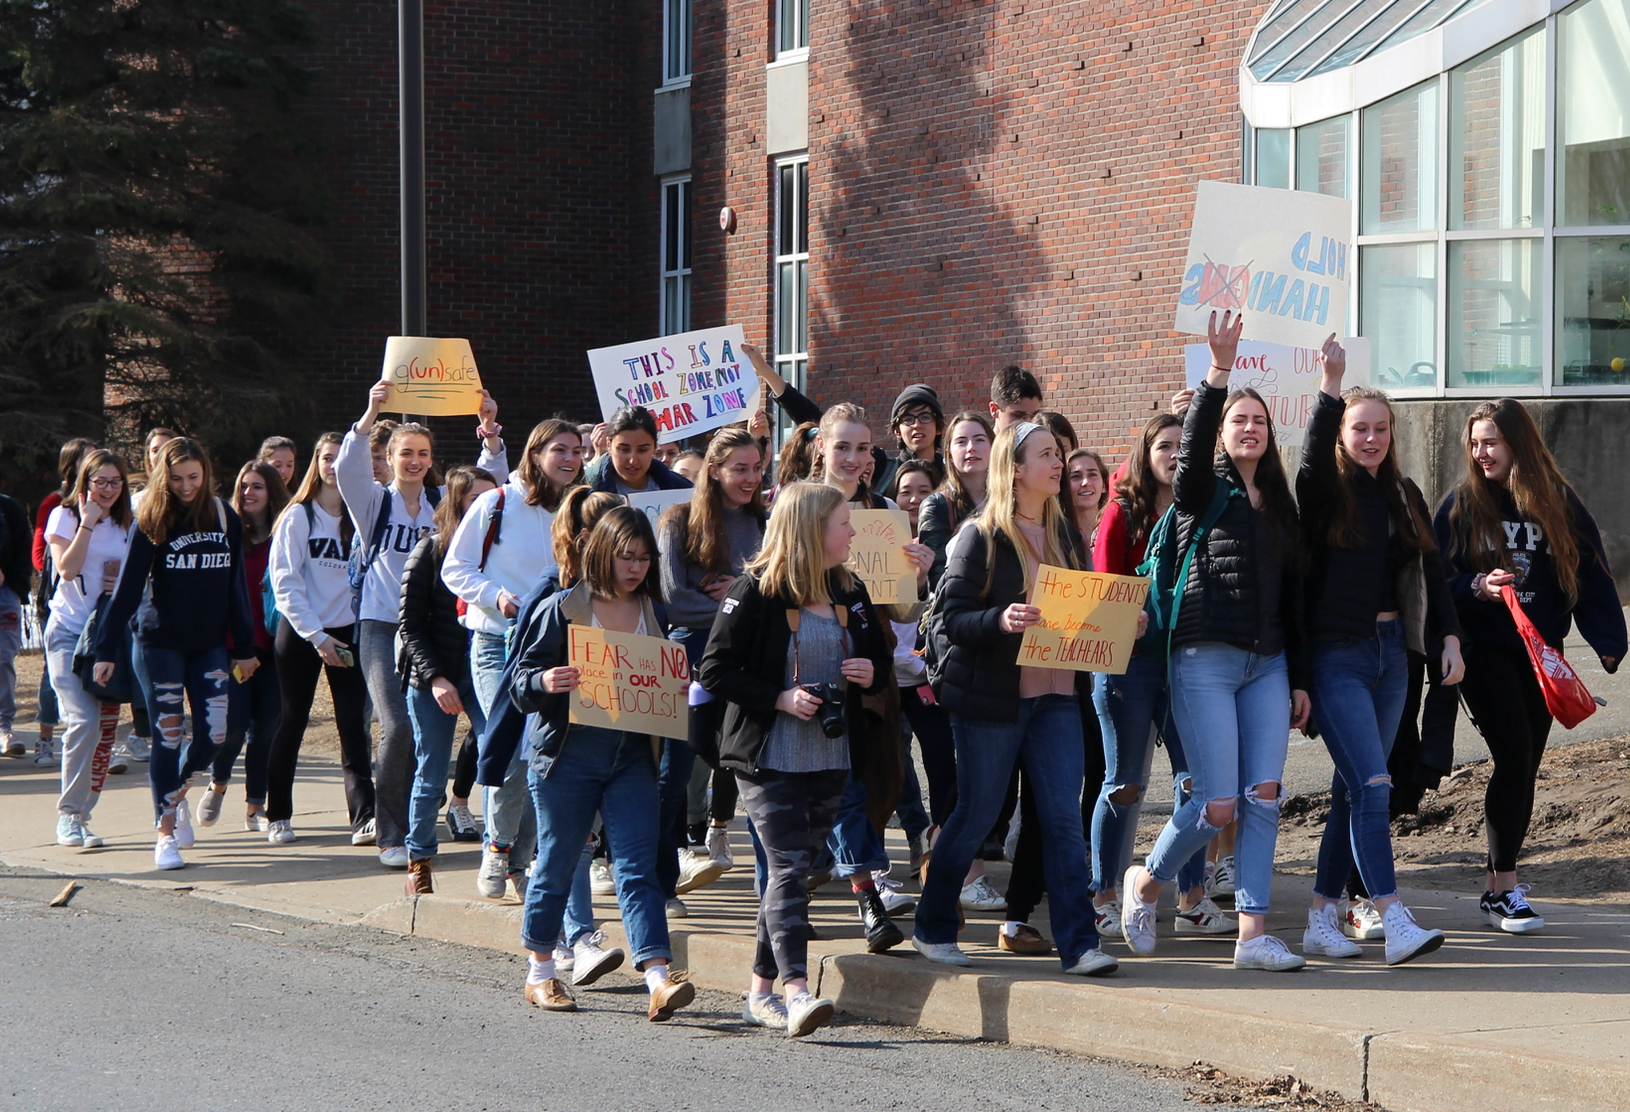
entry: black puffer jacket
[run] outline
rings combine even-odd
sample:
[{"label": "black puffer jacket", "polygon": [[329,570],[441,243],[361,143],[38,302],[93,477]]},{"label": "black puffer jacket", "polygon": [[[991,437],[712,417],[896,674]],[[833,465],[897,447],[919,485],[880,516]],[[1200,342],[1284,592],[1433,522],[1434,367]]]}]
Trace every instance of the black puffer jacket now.
[{"label": "black puffer jacket", "polygon": [[[1379,480],[1359,468],[1350,482],[1364,544],[1356,549],[1336,547],[1328,541],[1330,527],[1341,497],[1336,445],[1345,405],[1338,399],[1321,392],[1308,426],[1296,487],[1307,564],[1306,623],[1310,638],[1372,637],[1385,590],[1386,554],[1392,515]],[[1402,527],[1423,551],[1412,559],[1391,590],[1404,617],[1409,647],[1434,659],[1441,653],[1443,636],[1461,636],[1442,561],[1432,531],[1419,529],[1416,522],[1430,523],[1429,511],[1417,486],[1403,477],[1399,494],[1413,511]]]},{"label": "black puffer jacket", "polygon": [[[1262,619],[1259,575],[1262,563],[1258,553],[1259,514],[1243,496],[1232,498],[1206,538],[1203,550],[1196,551],[1183,592],[1172,643],[1220,642],[1260,652],[1269,633]],[[1227,456],[1215,454],[1228,390],[1201,382],[1186,416],[1178,463],[1173,483],[1174,499],[1179,511],[1177,537],[1182,552],[1196,523],[1210,505],[1217,483],[1227,483],[1243,492],[1246,485]],[[1292,689],[1307,690],[1310,675],[1304,621],[1303,581],[1297,565],[1295,529],[1284,529],[1280,537],[1279,626]]]},{"label": "black puffer jacket", "polygon": [[400,630],[402,650],[397,669],[415,688],[428,689],[437,676],[445,677],[457,687],[463,688],[469,675],[469,633],[459,622],[457,599],[442,581],[441,573],[445,552],[437,552],[435,537],[424,537],[407,557],[402,576]]}]

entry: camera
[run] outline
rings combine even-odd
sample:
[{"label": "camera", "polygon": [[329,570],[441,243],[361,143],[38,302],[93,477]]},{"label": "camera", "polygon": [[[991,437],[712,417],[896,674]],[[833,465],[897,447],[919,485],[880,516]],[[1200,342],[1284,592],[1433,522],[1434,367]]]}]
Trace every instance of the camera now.
[{"label": "camera", "polygon": [[815,715],[825,736],[833,739],[841,737],[845,734],[847,728],[844,711],[844,689],[836,683],[826,682],[800,685],[804,690],[822,701]]}]

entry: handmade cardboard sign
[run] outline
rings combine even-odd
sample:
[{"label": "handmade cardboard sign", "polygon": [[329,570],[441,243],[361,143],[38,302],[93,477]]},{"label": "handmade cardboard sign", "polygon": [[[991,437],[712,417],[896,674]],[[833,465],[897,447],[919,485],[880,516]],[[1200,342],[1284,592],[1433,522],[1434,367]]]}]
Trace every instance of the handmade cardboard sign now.
[{"label": "handmade cardboard sign", "polygon": [[[1273,422],[1276,445],[1283,447],[1302,445],[1308,421],[1314,408],[1323,372],[1318,350],[1246,341],[1240,342],[1228,389],[1254,388],[1263,395]],[[1348,355],[1342,388],[1370,383],[1370,340],[1361,337],[1340,340]],[[1185,382],[1192,390],[1206,377],[1211,363],[1208,345],[1185,345]]]},{"label": "handmade cardboard sign", "polygon": [[569,664],[580,671],[580,685],[570,696],[569,722],[681,739],[689,736],[688,692],[691,671],[684,645],[663,638],[623,633],[573,623],[569,627]]},{"label": "handmade cardboard sign", "polygon": [[1211,313],[1229,310],[1245,315],[1244,337],[1257,341],[1316,348],[1330,332],[1345,335],[1352,261],[1352,202],[1310,192],[1202,181],[1198,187],[1184,276],[1176,300],[1175,330],[1204,336]]},{"label": "handmade cardboard sign", "polygon": [[750,417],[759,400],[760,382],[740,351],[744,336],[740,326],[734,325],[658,337],[650,340],[591,350],[587,353],[602,414],[606,418],[623,406],[643,406],[655,416],[659,443],[675,441]]},{"label": "handmade cardboard sign", "polygon": [[1085,572],[1044,564],[1039,567],[1029,602],[1041,610],[1040,624],[1026,628],[1018,659],[1019,665],[1116,674],[1125,673],[1135,639],[1138,617],[1148,592],[1149,581],[1144,577]]},{"label": "handmade cardboard sign", "polygon": [[482,386],[469,341],[464,339],[394,336],[387,339],[381,377],[390,387],[384,407],[386,411],[429,416],[453,416],[479,413]]},{"label": "handmade cardboard sign", "polygon": [[909,604],[917,601],[917,568],[906,556],[903,547],[913,541],[909,516],[905,511],[885,509],[854,509],[851,513],[851,524],[855,531],[847,567],[864,582],[873,604]]},{"label": "handmade cardboard sign", "polygon": [[641,510],[647,516],[655,533],[661,514],[670,506],[689,502],[692,496],[692,489],[677,489],[675,490],[659,490],[635,493],[625,496],[629,507]]}]

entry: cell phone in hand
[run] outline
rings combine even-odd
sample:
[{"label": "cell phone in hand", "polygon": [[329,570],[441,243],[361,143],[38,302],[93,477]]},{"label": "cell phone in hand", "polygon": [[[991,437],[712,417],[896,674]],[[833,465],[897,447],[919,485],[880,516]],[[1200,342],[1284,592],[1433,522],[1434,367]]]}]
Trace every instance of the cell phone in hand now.
[{"label": "cell phone in hand", "polygon": [[336,649],[336,653],[341,662],[341,667],[355,667],[355,657],[351,650],[341,647]]}]

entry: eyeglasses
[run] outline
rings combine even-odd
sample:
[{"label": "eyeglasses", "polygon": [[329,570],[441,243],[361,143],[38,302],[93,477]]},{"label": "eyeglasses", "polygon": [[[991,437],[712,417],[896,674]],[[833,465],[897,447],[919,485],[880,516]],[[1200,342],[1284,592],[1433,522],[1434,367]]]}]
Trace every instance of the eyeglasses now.
[{"label": "eyeglasses", "polygon": [[934,424],[936,420],[935,415],[929,411],[906,413],[901,415],[897,418],[896,425],[902,425]]},{"label": "eyeglasses", "polygon": [[122,478],[115,478],[111,479],[92,479],[90,485],[94,488],[100,490],[113,490],[121,488],[124,484],[125,480]]}]

